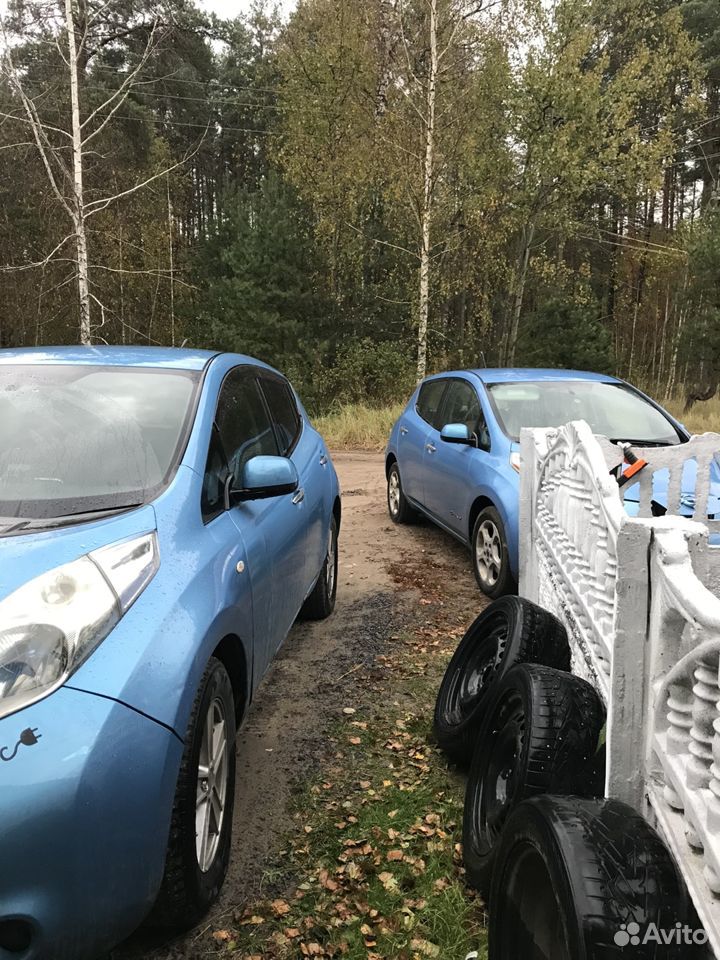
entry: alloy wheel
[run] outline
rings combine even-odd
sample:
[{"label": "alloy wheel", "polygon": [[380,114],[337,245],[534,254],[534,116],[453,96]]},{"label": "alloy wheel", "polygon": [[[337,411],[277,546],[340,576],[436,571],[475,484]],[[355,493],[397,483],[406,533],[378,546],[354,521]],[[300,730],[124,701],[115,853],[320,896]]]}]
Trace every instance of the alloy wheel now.
[{"label": "alloy wheel", "polygon": [[388,480],[388,500],[390,511],[393,516],[397,516],[400,508],[400,483],[398,471],[394,469],[390,473]]},{"label": "alloy wheel", "polygon": [[335,585],[336,573],[336,539],[332,526],[329,535],[329,540],[326,561],[326,584],[328,597],[332,597]]},{"label": "alloy wheel", "polygon": [[486,519],[478,528],[475,545],[476,565],[480,579],[491,588],[497,584],[502,574],[503,562],[503,549],[501,536],[497,526],[492,520]]},{"label": "alloy wheel", "polygon": [[203,730],[198,766],[196,805],[196,853],[200,870],[206,873],[211,867],[217,854],[224,821],[228,781],[228,747],[227,724],[223,705],[220,699],[214,699],[209,706]]}]

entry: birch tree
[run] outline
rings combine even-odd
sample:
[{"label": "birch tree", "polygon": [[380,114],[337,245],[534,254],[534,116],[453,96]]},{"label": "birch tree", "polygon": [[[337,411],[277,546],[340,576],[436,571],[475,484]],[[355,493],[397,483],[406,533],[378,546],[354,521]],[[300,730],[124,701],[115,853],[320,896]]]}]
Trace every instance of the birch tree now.
[{"label": "birch tree", "polygon": [[[18,111],[1,113],[0,118],[24,123],[35,146],[53,195],[71,230],[41,261],[23,267],[44,267],[51,262],[69,259],[75,266],[79,317],[78,340],[87,346],[93,341],[92,304],[104,309],[91,287],[88,234],[88,221],[120,200],[130,196],[182,165],[188,157],[167,166],[125,189],[88,198],[85,185],[85,171],[88,157],[97,155],[97,142],[124,106],[161,41],[164,29],[160,11],[154,10],[151,17],[127,23],[121,28],[125,34],[134,31],[145,38],[135,63],[128,68],[115,89],[83,113],[82,108],[85,71],[92,53],[92,42],[101,19],[108,14],[109,3],[89,3],[85,0],[62,0],[62,6],[42,4],[28,5],[29,19],[24,5],[18,5],[11,16],[0,19],[3,47],[0,57],[0,69],[15,99]],[[18,52],[28,35],[54,46],[62,64],[68,104],[67,127],[42,115],[45,92],[30,94]],[[106,31],[99,42],[103,45],[113,42],[113,34]],[[73,252],[68,259],[67,246]]]},{"label": "birch tree", "polygon": [[[401,52],[397,58],[395,80],[399,93],[398,108],[406,113],[404,137],[391,134],[398,159],[412,157],[415,151],[407,148],[407,139],[418,142],[419,184],[415,187],[412,167],[405,169],[406,191],[418,223],[419,241],[418,245],[417,352],[416,374],[418,382],[426,376],[428,365],[428,337],[434,262],[447,251],[448,237],[436,239],[437,213],[451,168],[465,137],[474,133],[471,128],[477,118],[472,109],[473,97],[466,97],[469,85],[481,71],[482,43],[489,28],[488,14],[495,9],[507,12],[508,4],[481,0],[424,0],[417,4],[408,4],[406,0],[397,0],[396,13]],[[413,126],[420,135],[413,138]]]}]

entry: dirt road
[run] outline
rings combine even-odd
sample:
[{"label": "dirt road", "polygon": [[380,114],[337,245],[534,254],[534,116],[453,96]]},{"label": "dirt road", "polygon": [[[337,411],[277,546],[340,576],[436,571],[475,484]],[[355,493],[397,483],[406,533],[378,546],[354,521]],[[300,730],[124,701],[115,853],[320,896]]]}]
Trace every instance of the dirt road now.
[{"label": "dirt road", "polygon": [[339,453],[334,456],[343,491],[338,604],[335,614],[323,624],[300,624],[294,628],[276,662],[261,687],[238,739],[237,793],[232,861],[222,898],[202,927],[169,944],[153,944],[144,933],[113,953],[113,960],[177,960],[208,956],[206,931],[220,927],[245,903],[289,882],[279,853],[288,824],[287,809],[294,788],[310,775],[322,775],[323,766],[330,760],[327,728],[341,716],[350,694],[370,709],[382,708],[373,701],[372,683],[359,687],[354,683],[356,676],[372,677],[373,670],[382,670],[383,655],[400,632],[420,628],[431,608],[435,621],[456,627],[475,616],[482,604],[464,548],[427,522],[399,528],[389,521],[385,501],[385,481],[382,454]]}]

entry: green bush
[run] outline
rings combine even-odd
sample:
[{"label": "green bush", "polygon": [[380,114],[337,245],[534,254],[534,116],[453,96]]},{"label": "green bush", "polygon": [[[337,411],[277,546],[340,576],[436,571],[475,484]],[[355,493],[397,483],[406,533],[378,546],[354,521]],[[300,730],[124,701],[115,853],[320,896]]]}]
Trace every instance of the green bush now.
[{"label": "green bush", "polygon": [[319,400],[324,411],[348,404],[368,403],[374,406],[381,407],[405,400],[413,390],[415,383],[415,373],[412,353],[407,344],[364,338],[350,341],[339,350],[333,363],[325,369]]}]

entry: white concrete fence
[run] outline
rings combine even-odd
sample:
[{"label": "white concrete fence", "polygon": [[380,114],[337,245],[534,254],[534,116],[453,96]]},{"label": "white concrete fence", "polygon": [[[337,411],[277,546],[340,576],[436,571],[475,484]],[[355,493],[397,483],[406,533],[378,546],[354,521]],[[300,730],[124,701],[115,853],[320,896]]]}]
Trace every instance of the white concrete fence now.
[{"label": "white concrete fence", "polygon": [[[608,766],[606,794],[631,804],[660,830],[680,866],[717,958],[720,952],[720,546],[710,546],[709,534],[720,534],[720,520],[707,521],[711,462],[720,456],[720,434],[705,434],[673,448],[633,448],[649,465],[621,491],[609,471],[623,459],[619,448],[594,435],[583,421],[554,430],[524,430],[521,442],[520,593],[558,614],[568,627],[573,653],[573,671],[593,683],[608,705]],[[668,516],[652,518],[653,485],[667,491]],[[632,483],[639,510],[638,518],[628,517],[622,501]],[[686,509],[694,509],[693,520],[670,515],[679,509],[681,495]],[[688,478],[696,474],[693,497],[688,496]]]}]

